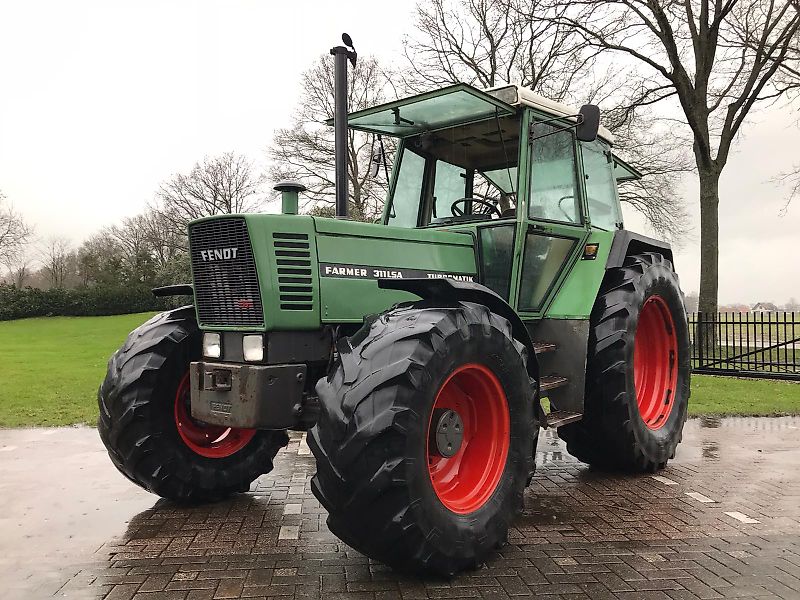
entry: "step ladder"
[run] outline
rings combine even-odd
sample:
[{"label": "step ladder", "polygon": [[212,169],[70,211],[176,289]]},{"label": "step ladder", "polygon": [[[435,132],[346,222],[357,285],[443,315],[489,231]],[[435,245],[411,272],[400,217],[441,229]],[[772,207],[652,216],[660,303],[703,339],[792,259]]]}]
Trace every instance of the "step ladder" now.
[{"label": "step ladder", "polygon": [[[542,410],[543,417],[541,425],[544,428],[555,428],[575,422],[582,418],[582,413],[578,413],[555,410],[545,414]],[[539,381],[540,399],[549,396],[549,392],[569,384],[569,380],[565,377],[554,374],[542,375]],[[534,351],[537,356],[550,354],[557,351],[557,344],[549,342],[534,342]]]}]

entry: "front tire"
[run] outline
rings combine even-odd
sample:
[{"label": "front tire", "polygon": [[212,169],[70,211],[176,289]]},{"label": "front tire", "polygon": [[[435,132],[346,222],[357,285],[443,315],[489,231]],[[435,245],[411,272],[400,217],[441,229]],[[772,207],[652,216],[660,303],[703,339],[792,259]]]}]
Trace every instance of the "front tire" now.
[{"label": "front tire", "polygon": [[[327,510],[329,530],[358,551],[401,570],[449,575],[481,564],[491,552],[505,541],[509,526],[521,507],[524,488],[532,469],[538,426],[534,412],[535,392],[526,369],[526,348],[512,337],[509,322],[480,305],[464,302],[443,307],[421,302],[403,305],[367,320],[361,330],[338,345],[339,357],[328,377],[317,382],[321,414],[308,439],[317,462],[317,472],[312,481],[312,491]],[[463,434],[448,436],[459,423]]]},{"label": "front tire", "polygon": [[608,271],[591,315],[584,417],[580,422],[558,428],[558,435],[566,441],[569,453],[584,462],[600,468],[638,472],[652,472],[664,468],[675,453],[687,415],[690,392],[690,352],[686,311],[677,276],[670,261],[657,252],[627,257],[623,266]]},{"label": "front tire", "polygon": [[215,501],[234,493],[246,491],[257,477],[272,470],[274,458],[279,449],[289,443],[286,432],[260,431],[217,427],[192,420],[189,410],[189,363],[199,358],[200,336],[192,306],[158,314],[132,332],[124,344],[109,360],[107,375],[98,392],[99,415],[98,430],[113,463],[124,476],[145,489],[162,497],[179,501]]}]

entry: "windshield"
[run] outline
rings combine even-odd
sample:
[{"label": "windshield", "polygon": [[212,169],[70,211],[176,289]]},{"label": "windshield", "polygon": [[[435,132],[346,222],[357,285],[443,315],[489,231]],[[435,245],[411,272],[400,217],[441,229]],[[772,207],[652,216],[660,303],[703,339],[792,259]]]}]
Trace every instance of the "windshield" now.
[{"label": "windshield", "polygon": [[447,224],[457,222],[514,218],[516,213],[517,171],[520,119],[515,115],[502,117],[497,113],[494,118],[424,133],[406,138],[403,151],[396,166],[397,171],[386,224],[407,227]]}]

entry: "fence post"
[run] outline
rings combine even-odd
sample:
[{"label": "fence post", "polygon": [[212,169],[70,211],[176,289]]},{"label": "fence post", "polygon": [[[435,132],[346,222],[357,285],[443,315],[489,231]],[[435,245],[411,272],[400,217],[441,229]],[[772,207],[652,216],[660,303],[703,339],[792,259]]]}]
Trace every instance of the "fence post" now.
[{"label": "fence post", "polygon": [[703,316],[702,312],[696,312],[695,333],[695,343],[697,358],[697,368],[702,368],[704,357],[704,351]]}]

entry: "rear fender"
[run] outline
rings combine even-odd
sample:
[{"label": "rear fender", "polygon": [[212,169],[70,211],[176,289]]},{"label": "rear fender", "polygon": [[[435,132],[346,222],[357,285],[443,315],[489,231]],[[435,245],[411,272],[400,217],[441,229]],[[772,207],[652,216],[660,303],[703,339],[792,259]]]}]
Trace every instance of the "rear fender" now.
[{"label": "rear fender", "polygon": [[619,230],[615,232],[611,248],[606,266],[606,270],[623,266],[626,257],[633,255],[641,254],[645,252],[655,252],[661,254],[674,265],[673,254],[670,244],[666,242],[658,240],[636,233],[626,230]]}]

